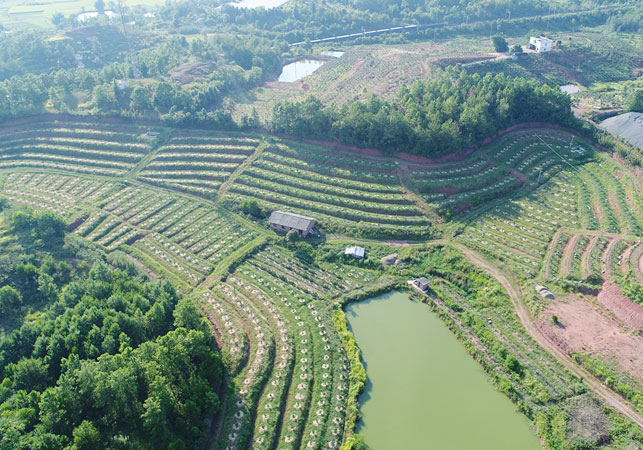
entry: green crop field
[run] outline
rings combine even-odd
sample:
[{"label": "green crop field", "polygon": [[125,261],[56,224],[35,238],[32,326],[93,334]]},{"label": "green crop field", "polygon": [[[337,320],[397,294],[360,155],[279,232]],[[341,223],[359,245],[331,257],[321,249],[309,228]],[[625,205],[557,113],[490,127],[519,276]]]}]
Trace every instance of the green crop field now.
[{"label": "green crop field", "polygon": [[[25,124],[0,127],[0,195],[15,204],[52,211],[66,218],[69,232],[110,252],[122,251],[154,277],[169,279],[199,299],[223,353],[227,382],[211,448],[337,449],[352,434],[356,418],[356,395],[362,384],[352,342],[342,327],[341,303],[395,286],[427,263],[414,252],[434,252],[421,245],[407,249],[409,266],[384,271],[380,265],[347,264],[330,258],[318,260],[301,255],[301,250],[285,247],[264,220],[238,215],[242,202],[255,199],[263,210],[283,209],[316,217],[333,253],[337,241],[361,238],[378,257],[393,251],[371,239],[425,241],[445,235],[457,246],[489,258],[526,287],[536,279],[560,289],[578,288],[630,273],[641,281],[643,196],[640,181],[625,166],[593,147],[591,143],[562,130],[519,128],[455,161],[433,162],[367,154],[257,134],[160,129],[159,137],[146,136],[147,129],[118,121],[100,123],[71,117],[61,120],[38,119]],[[531,417],[553,421],[551,405],[576,415],[572,406],[591,395],[522,329],[506,295],[497,298],[492,309],[467,284],[486,279],[468,263],[469,281],[459,278],[463,255],[450,246],[439,251],[450,262],[429,268],[434,277],[432,304],[465,342],[474,335],[470,350],[486,369],[497,372],[498,358],[510,351],[528,371],[524,380],[505,368],[493,380]],[[484,326],[487,317],[497,324],[492,334]],[[534,310],[544,309],[543,301],[531,299]],[[516,398],[514,386],[525,389],[525,398]]]},{"label": "green crop field", "polygon": [[[6,0],[0,3],[0,23],[7,27],[15,27],[52,26],[51,19],[55,13],[61,13],[67,16],[71,14],[79,14],[85,11],[95,11],[94,0],[46,0],[35,3],[28,0]],[[122,2],[123,7],[148,6],[155,6],[164,3],[159,0],[128,0]]]}]

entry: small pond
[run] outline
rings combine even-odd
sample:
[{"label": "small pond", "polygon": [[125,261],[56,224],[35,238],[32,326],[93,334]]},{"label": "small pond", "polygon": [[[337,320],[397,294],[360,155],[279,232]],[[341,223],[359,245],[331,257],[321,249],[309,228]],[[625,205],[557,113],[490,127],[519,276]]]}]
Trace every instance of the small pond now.
[{"label": "small pond", "polygon": [[356,431],[364,435],[366,443],[374,450],[406,449],[411,450],[538,450],[542,448],[526,417],[517,412],[512,402],[490,384],[485,373],[435,314],[424,304],[411,301],[404,292],[392,292],[365,301],[349,305],[346,313],[350,326],[361,349],[368,379],[364,392],[359,399],[362,418]]},{"label": "small pond", "polygon": [[297,81],[311,74],[321,67],[326,62],[318,60],[301,60],[286,65],[283,67],[282,72],[278,79],[279,82],[292,82]]},{"label": "small pond", "polygon": [[562,92],[569,94],[573,94],[579,92],[580,90],[579,86],[578,86],[574,84],[568,84],[560,86],[561,93]]},{"label": "small pond", "polygon": [[325,51],[321,53],[321,55],[326,56],[337,58],[341,58],[344,54],[344,51]]}]

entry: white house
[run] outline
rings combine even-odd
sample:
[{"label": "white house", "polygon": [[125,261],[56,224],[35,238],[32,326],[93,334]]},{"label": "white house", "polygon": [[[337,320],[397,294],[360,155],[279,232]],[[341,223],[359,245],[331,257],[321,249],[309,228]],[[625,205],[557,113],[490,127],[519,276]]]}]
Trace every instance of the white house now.
[{"label": "white house", "polygon": [[365,254],[365,249],[362,247],[356,246],[352,246],[354,247],[349,247],[345,249],[345,255],[352,256],[356,258],[364,258]]},{"label": "white house", "polygon": [[542,53],[551,51],[553,43],[553,40],[547,38],[543,36],[531,36],[529,42],[529,49],[534,50],[539,53]]}]

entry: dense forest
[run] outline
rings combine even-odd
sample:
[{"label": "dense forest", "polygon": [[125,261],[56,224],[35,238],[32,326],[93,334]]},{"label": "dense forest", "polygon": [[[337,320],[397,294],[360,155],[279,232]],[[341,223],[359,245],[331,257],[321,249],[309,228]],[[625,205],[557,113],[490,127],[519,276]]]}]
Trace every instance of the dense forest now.
[{"label": "dense forest", "polygon": [[0,449],[95,449],[102,448],[139,449],[167,448],[178,449],[199,448],[208,425],[206,418],[217,411],[219,404],[217,393],[222,377],[221,359],[205,319],[190,299],[181,297],[170,282],[148,282],[133,265],[112,258],[108,261],[93,248],[64,234],[65,223],[49,212],[11,211],[3,213],[2,218],[9,228],[4,236],[0,272],[0,307],[5,335],[0,341]]},{"label": "dense forest", "polygon": [[495,134],[499,130],[518,123],[538,121],[573,127],[576,123],[571,110],[571,99],[556,89],[520,78],[511,78],[502,74],[481,76],[477,74],[471,75],[454,67],[448,69],[429,80],[416,82],[411,87],[402,87],[393,103],[372,96],[369,100],[339,107],[333,105],[325,106],[316,98],[311,97],[302,102],[296,103],[285,101],[274,106],[271,127],[274,132],[315,139],[336,139],[347,144],[375,148],[390,152],[407,152],[429,156],[441,155],[467,147]]}]

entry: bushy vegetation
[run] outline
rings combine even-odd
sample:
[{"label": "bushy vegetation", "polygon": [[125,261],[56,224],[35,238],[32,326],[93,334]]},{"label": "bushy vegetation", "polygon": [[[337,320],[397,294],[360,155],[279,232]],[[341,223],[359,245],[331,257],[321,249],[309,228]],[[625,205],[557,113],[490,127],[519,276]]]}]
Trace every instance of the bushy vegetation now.
[{"label": "bushy vegetation", "polygon": [[[3,317],[13,316],[18,326],[0,340],[0,401],[3,413],[0,422],[0,447],[16,449],[51,448],[193,448],[201,444],[208,422],[204,420],[220,406],[217,394],[222,374],[221,361],[208,325],[190,299],[181,297],[169,282],[153,283],[144,280],[130,264],[119,270],[103,260],[102,256],[90,247],[81,246],[72,239],[65,246],[61,235],[59,240],[46,239],[47,245],[36,251],[12,246],[3,250],[12,254],[12,260],[1,267],[2,283]],[[12,215],[17,242],[28,232],[50,236],[59,234],[61,220],[50,214],[18,211]],[[22,320],[21,307],[32,312],[29,320]]]},{"label": "bushy vegetation", "polygon": [[300,137],[325,138],[331,137],[348,144],[375,148],[390,152],[408,152],[428,156],[444,155],[480,142],[497,131],[514,124],[525,122],[545,122],[568,126],[575,125],[569,97],[558,90],[519,78],[509,78],[502,74],[481,76],[476,74],[470,75],[455,68],[450,68],[428,80],[415,83],[411,86],[402,88],[394,102],[388,102],[374,96],[364,102],[356,102],[344,107],[324,106],[316,99],[311,97],[300,103],[283,102],[275,105],[271,122],[271,130]]}]

